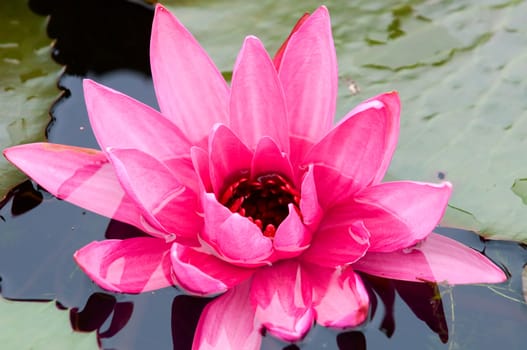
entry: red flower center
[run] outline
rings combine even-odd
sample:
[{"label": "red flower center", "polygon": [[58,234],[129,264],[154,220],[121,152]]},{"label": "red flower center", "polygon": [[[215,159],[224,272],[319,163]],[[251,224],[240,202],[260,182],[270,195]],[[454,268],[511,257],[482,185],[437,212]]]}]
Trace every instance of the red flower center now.
[{"label": "red flower center", "polygon": [[263,234],[268,237],[274,237],[276,230],[279,225],[289,214],[288,204],[293,203],[296,210],[301,217],[299,206],[300,198],[300,194],[287,179],[277,174],[266,174],[253,179],[244,177],[231,184],[223,193],[220,197],[220,202],[232,211],[246,217],[253,222],[261,229]]}]

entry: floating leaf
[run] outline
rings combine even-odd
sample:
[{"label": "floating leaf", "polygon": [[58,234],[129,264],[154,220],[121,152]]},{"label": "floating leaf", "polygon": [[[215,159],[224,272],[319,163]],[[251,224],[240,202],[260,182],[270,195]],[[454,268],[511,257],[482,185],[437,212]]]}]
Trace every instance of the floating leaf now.
[{"label": "floating leaf", "polygon": [[514,194],[521,198],[523,203],[527,205],[527,178],[523,178],[521,179],[516,179],[513,184],[511,188]]},{"label": "floating leaf", "polygon": [[[31,12],[24,1],[1,1],[0,6],[0,30],[2,34],[0,41],[0,102],[2,108],[0,114],[0,149],[17,144],[45,139],[45,128],[49,121],[48,111],[52,103],[58,96],[57,80],[59,73],[60,67],[52,61],[50,41],[47,37],[45,28],[46,18],[37,16]],[[0,200],[12,186],[21,181],[25,177],[0,156]]]},{"label": "floating leaf", "polygon": [[0,340],[3,349],[37,349],[41,350],[52,349],[98,349],[97,341],[95,333],[83,333],[75,332],[71,329],[68,312],[58,309],[55,302],[20,302],[10,301],[0,297]]}]

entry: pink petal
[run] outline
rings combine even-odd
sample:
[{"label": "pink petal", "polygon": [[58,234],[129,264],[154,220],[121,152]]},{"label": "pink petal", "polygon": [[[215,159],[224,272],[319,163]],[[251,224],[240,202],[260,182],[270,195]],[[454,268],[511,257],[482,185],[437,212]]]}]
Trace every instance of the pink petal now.
[{"label": "pink petal", "polygon": [[273,62],[277,70],[278,72],[280,68],[280,66],[284,52],[292,36],[302,25],[309,17],[310,15],[309,13],[305,13],[296,23],[288,37],[277,51],[273,59]]},{"label": "pink petal", "polygon": [[310,243],[312,234],[303,223],[293,204],[291,202],[288,206],[289,210],[288,216],[281,222],[276,231],[273,242],[275,249],[283,253],[280,258],[296,256],[298,255],[308,247]]},{"label": "pink petal", "polygon": [[303,222],[308,228],[312,231],[316,230],[321,219],[322,219],[323,213],[322,209],[319,204],[318,194],[317,191],[314,174],[314,166],[309,166],[308,170],[305,174],[301,186],[301,190],[300,209],[302,214]]},{"label": "pink petal", "polygon": [[205,295],[221,293],[237,285],[248,278],[253,274],[254,270],[234,266],[207,253],[200,252],[196,250],[174,242],[171,249],[171,258],[174,277],[180,286],[190,292],[201,295]]},{"label": "pink petal", "polygon": [[335,268],[351,264],[364,256],[370,246],[369,242],[370,234],[361,222],[357,222],[351,225],[342,225],[330,215],[324,219],[312,240],[310,248],[302,255],[301,259],[316,265]]},{"label": "pink petal", "polygon": [[435,228],[442,217],[452,190],[451,184],[446,182],[438,185],[434,184],[405,181],[384,183],[364,189],[354,197],[354,204],[336,209],[342,217],[347,216],[351,221],[355,219],[363,221],[371,235],[370,240],[371,246],[369,251],[387,252],[411,246],[428,235]]},{"label": "pink petal", "polygon": [[260,229],[246,218],[236,213],[232,213],[229,209],[218,203],[213,194],[205,193],[202,198],[205,218],[205,227],[201,235],[204,241],[223,259],[234,264],[245,267],[260,266],[269,264],[268,259],[273,252],[273,248],[272,241],[263,235]]},{"label": "pink petal", "polygon": [[138,150],[130,150],[110,149],[108,152],[120,181],[127,193],[131,196],[141,205],[144,215],[152,225],[170,234],[175,234],[178,238],[194,240],[196,242],[197,234],[201,229],[203,222],[202,218],[198,215],[199,209],[197,195],[179,182],[167,167],[152,157]]},{"label": "pink petal", "polygon": [[283,85],[289,116],[289,130],[292,135],[305,138],[315,142],[319,140],[330,130],[335,113],[338,81],[336,54],[331,29],[331,25],[328,10],[323,6],[317,9],[298,29],[290,38],[284,51],[279,70],[279,78]]},{"label": "pink petal", "polygon": [[86,105],[90,119],[90,123],[101,147],[104,150],[110,147],[115,148],[131,148],[140,150],[162,161],[170,159],[189,156],[190,143],[178,128],[162,115],[153,109],[125,95],[87,79],[83,81]]},{"label": "pink petal", "polygon": [[291,136],[290,139],[290,151],[289,158],[293,168],[294,176],[294,183],[301,183],[306,170],[306,166],[302,163],[304,159],[305,155],[312,147],[313,143],[305,139],[300,138]]},{"label": "pink petal", "polygon": [[277,144],[270,137],[263,137],[258,143],[253,158],[251,168],[251,177],[255,178],[261,175],[270,174],[278,174],[283,176],[290,181],[294,181],[294,177],[292,167],[286,154],[281,152]]},{"label": "pink petal", "polygon": [[142,223],[141,210],[135,203],[124,191],[119,183],[112,166],[102,152],[91,149],[47,143],[34,143],[9,148],[4,150],[4,156],[30,177],[51,193],[57,197],[89,210],[113,219],[125,222],[148,231]]},{"label": "pink petal", "polygon": [[324,268],[305,264],[304,268],[308,273],[313,286],[314,296],[314,306],[316,313],[316,322],[321,325],[327,327],[335,327],[339,328],[356,327],[365,321],[368,315],[369,305],[369,298],[368,293],[361,279],[350,267],[343,270]]},{"label": "pink petal", "polygon": [[260,139],[265,136],[272,138],[278,145],[281,151],[289,153],[287,114],[282,88],[274,66],[263,45],[258,38],[250,36],[246,38],[234,68],[231,86],[230,111],[230,126],[251,149],[255,149]]},{"label": "pink petal", "polygon": [[336,170],[323,166],[313,166],[313,172],[314,182],[317,187],[317,196],[320,207],[326,210],[338,203],[348,200],[357,190],[354,182],[352,178],[344,176]]},{"label": "pink petal", "polygon": [[111,291],[129,293],[139,293],[159,289],[172,285],[170,257],[169,253],[170,247],[163,239],[139,237],[122,240],[113,240],[95,241],[83,247],[74,254],[74,259],[84,272],[101,287]]},{"label": "pink petal", "polygon": [[207,152],[203,149],[199,147],[193,146],[190,153],[195,173],[198,177],[200,185],[200,192],[204,191],[209,192],[213,191],[210,177],[209,160],[209,156]]},{"label": "pink petal", "polygon": [[506,275],[486,257],[474,250],[446,237],[433,233],[414,247],[389,253],[368,253],[353,265],[354,269],[385,278],[422,282],[435,282],[451,284],[498,283],[506,280]]},{"label": "pink petal", "polygon": [[312,288],[308,277],[295,260],[286,260],[269,267],[258,270],[253,277],[251,288],[251,301],[256,307],[256,316],[267,330],[272,334],[286,341],[295,341],[301,339],[312,326],[314,319],[314,315],[312,307]]},{"label": "pink petal", "polygon": [[227,122],[229,88],[222,76],[207,54],[186,28],[166,9],[162,5],[157,5],[153,22],[150,49],[150,59],[153,79],[157,97],[162,113],[170,119],[195,144],[201,142],[216,122]]},{"label": "pink petal", "polygon": [[377,171],[375,178],[373,180],[373,184],[380,183],[384,176],[389,166],[398,141],[400,122],[400,111],[401,109],[399,96],[397,92],[393,91],[394,92],[385,93],[374,97],[366,101],[377,100],[384,104],[387,110],[387,114],[392,118],[387,118],[387,124],[385,138],[385,148],[383,160]]},{"label": "pink petal", "polygon": [[250,302],[249,295],[250,283],[244,283],[228,291],[223,295],[214,300],[206,306],[201,315],[194,338],[192,350],[199,350],[232,349],[256,350],[260,349],[261,342],[260,325],[258,321],[254,316],[254,309]]},{"label": "pink petal", "polygon": [[[320,141],[312,147],[304,160],[304,164],[313,164],[330,168],[346,177],[354,180],[353,187],[360,190],[370,184],[375,177],[383,161],[386,147],[385,143],[387,128],[392,117],[383,103],[373,100],[359,105],[353,110],[332,130]],[[331,183],[326,182],[327,188],[333,187]]]},{"label": "pink petal", "polygon": [[239,180],[242,177],[249,177],[250,170],[253,154],[231,130],[226,126],[218,123],[214,128],[209,139],[210,177],[214,191],[219,198],[230,184],[230,182]]}]

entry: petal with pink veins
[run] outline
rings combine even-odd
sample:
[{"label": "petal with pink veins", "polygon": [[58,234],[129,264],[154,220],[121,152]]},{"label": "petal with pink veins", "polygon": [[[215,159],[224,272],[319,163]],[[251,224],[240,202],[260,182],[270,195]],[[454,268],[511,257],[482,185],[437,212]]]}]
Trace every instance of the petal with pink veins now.
[{"label": "petal with pink veins", "polygon": [[[379,168],[383,162],[386,145],[385,135],[391,118],[385,105],[377,99],[361,104],[354,109],[322,139],[312,147],[304,159],[303,164],[312,164],[329,168],[346,177],[353,179],[353,187],[358,190],[364,188],[370,184],[375,177]],[[331,188],[332,184],[328,182],[321,184],[327,188]]]},{"label": "petal with pink veins", "polygon": [[214,249],[221,258],[236,265],[246,267],[260,266],[269,264],[268,259],[273,252],[273,245],[271,240],[263,235],[261,229],[246,218],[232,212],[227,208],[218,202],[213,194],[209,193],[205,193],[202,197],[202,202],[204,210],[204,216],[205,226],[203,232],[201,232],[201,237],[207,245]]},{"label": "petal with pink veins", "polygon": [[289,146],[287,112],[281,84],[272,61],[259,39],[250,35],[245,40],[234,67],[231,85],[230,108],[230,126],[251,149],[255,149],[260,139],[265,136],[272,138],[278,145],[281,151],[289,154]]},{"label": "petal with pink veins", "polygon": [[296,209],[291,202],[288,206],[289,212],[288,216],[281,222],[276,231],[273,242],[274,248],[281,253],[280,258],[296,256],[298,255],[308,247],[310,243],[312,234],[304,224]]},{"label": "petal with pink veins", "polygon": [[301,186],[301,196],[299,204],[303,222],[311,231],[315,231],[323,215],[323,211],[319,203],[318,194],[315,181],[314,172],[314,166],[309,166],[308,170],[305,174]]},{"label": "petal with pink veins", "polygon": [[384,176],[389,166],[397,144],[399,135],[400,123],[400,111],[401,109],[399,96],[397,92],[393,91],[388,93],[381,94],[366,101],[378,100],[382,102],[386,108],[388,117],[385,138],[385,149],[382,161],[372,182],[374,184],[380,183]]},{"label": "petal with pink veins", "polygon": [[326,7],[321,6],[303,22],[301,26],[289,38],[283,54],[279,68],[279,78],[282,83],[289,115],[289,130],[292,135],[305,138],[315,142],[321,139],[331,128],[335,112],[338,83],[337,62],[335,49],[332,34],[329,14]]},{"label": "petal with pink veins", "polygon": [[262,337],[260,330],[261,326],[255,316],[253,307],[250,302],[249,294],[250,290],[250,282],[240,284],[214,300],[206,306],[201,315],[194,337],[192,349],[197,350],[235,349],[254,350],[260,349]]},{"label": "petal with pink veins", "polygon": [[170,12],[161,5],[157,5],[153,21],[150,48],[150,57],[152,74],[158,102],[162,113],[168,118],[195,144],[202,142],[214,124],[218,122],[226,123],[228,119],[228,107],[229,89],[227,84],[215,65],[204,50],[192,35]]},{"label": "petal with pink veins", "polygon": [[209,156],[207,152],[203,149],[197,146],[193,146],[190,152],[191,158],[195,173],[199,179],[200,189],[200,193],[204,191],[209,192],[213,191],[210,177],[209,160]]},{"label": "petal with pink veins", "polygon": [[179,240],[189,240],[189,243],[197,244],[197,235],[203,224],[203,220],[199,215],[198,198],[196,194],[178,181],[168,168],[152,157],[138,150],[122,149],[109,149],[108,153],[116,171],[118,178],[128,194],[134,198],[143,208],[143,214],[153,226],[165,231],[168,235],[175,234]]},{"label": "petal with pink veins", "polygon": [[116,220],[122,221],[148,231],[142,223],[141,210],[131,197],[125,193],[118,180],[111,164],[103,153],[97,150],[49,143],[34,143],[9,148],[4,150],[5,157],[40,185],[58,198],[65,200],[86,209]]},{"label": "petal with pink veins", "polygon": [[105,289],[116,292],[133,293],[138,293],[150,291],[173,285],[171,277],[170,244],[161,239],[155,238],[138,237],[122,240],[113,240],[95,241],[83,247],[74,254],[74,259],[83,271],[98,285]]},{"label": "petal with pink veins", "polygon": [[255,178],[261,175],[270,174],[274,173],[283,176],[290,181],[294,181],[292,166],[286,154],[281,152],[277,144],[269,137],[264,137],[258,142],[251,165],[251,177]]},{"label": "petal with pink veins", "polygon": [[227,188],[230,182],[239,180],[240,177],[249,177],[253,153],[228,127],[222,124],[216,124],[214,127],[209,139],[209,154],[210,178],[214,191],[219,198]]},{"label": "petal with pink veins", "polygon": [[92,128],[102,150],[113,148],[120,148],[137,149],[151,155],[161,161],[181,157],[188,157],[191,144],[179,129],[164,116],[157,111],[125,95],[107,87],[100,85],[93,81],[86,79],[83,82],[85,100]]},{"label": "petal with pink veins", "polygon": [[200,295],[207,295],[220,293],[224,292],[249,278],[254,273],[254,269],[243,268],[237,267],[222,260],[214,256],[174,242],[171,249],[171,258],[173,269],[173,273],[178,285],[183,288],[192,293]]},{"label": "petal with pink veins", "polygon": [[340,202],[343,202],[349,199],[357,190],[357,189],[352,178],[346,177],[336,170],[323,166],[315,166],[313,168],[313,172],[314,182],[316,186],[318,202],[321,208],[325,210],[329,210],[329,208]]},{"label": "petal with pink veins", "polygon": [[278,71],[279,71],[281,62],[282,60],[283,54],[292,36],[302,25],[309,17],[310,15],[309,13],[305,13],[297,22],[291,31],[288,37],[283,43],[280,47],[275,54],[273,58],[273,62],[277,70]]},{"label": "petal with pink veins", "polygon": [[324,219],[312,240],[310,248],[300,257],[303,260],[317,265],[334,268],[349,265],[353,263],[364,256],[370,246],[369,240],[370,234],[361,222],[353,223],[351,226],[347,224],[342,225],[337,221],[333,220],[330,214]]},{"label": "petal with pink veins", "polygon": [[270,267],[260,269],[253,275],[250,298],[252,303],[256,308],[256,317],[270,333],[286,341],[296,341],[302,338],[314,323],[314,314],[312,306],[312,288],[310,280],[297,261],[291,260],[285,260]]},{"label": "petal with pink veins", "polygon": [[294,179],[295,183],[301,183],[304,172],[305,172],[306,166],[304,166],[302,162],[306,153],[313,145],[313,143],[305,139],[297,137],[291,136],[290,139],[290,151],[289,158],[293,168],[294,174]]},{"label": "petal with pink veins", "polygon": [[316,322],[322,326],[339,328],[356,327],[365,321],[368,315],[369,305],[369,298],[368,293],[360,277],[350,267],[343,270],[327,268],[311,265],[303,265],[303,267],[308,273],[313,286],[313,292],[314,306],[316,313]]},{"label": "petal with pink veins", "polygon": [[499,283],[505,281],[507,277],[504,272],[483,255],[472,249],[454,240],[432,232],[425,240],[413,247],[389,253],[368,252],[365,256],[353,265],[353,269],[385,278],[419,282],[432,282],[452,284]]},{"label": "petal with pink veins", "polygon": [[451,184],[447,182],[440,184],[435,184],[405,181],[389,182],[370,187],[355,195],[351,205],[343,205],[335,209],[336,215],[335,220],[349,221],[361,220],[371,234],[369,251],[388,252],[408,247],[423,239],[437,226],[445,211],[452,189]]}]

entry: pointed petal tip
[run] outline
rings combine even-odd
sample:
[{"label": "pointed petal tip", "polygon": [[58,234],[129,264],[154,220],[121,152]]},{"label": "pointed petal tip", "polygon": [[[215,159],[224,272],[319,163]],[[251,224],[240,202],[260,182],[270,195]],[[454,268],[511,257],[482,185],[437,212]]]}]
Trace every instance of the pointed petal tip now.
[{"label": "pointed petal tip", "polygon": [[158,2],[157,4],[156,2],[154,13],[154,20],[158,15],[169,14],[167,15],[172,15],[170,11],[165,6]]},{"label": "pointed petal tip", "polygon": [[330,14],[328,9],[327,6],[323,5],[320,5],[311,15],[311,17],[314,17],[318,15],[326,17],[329,19],[330,19]]}]

